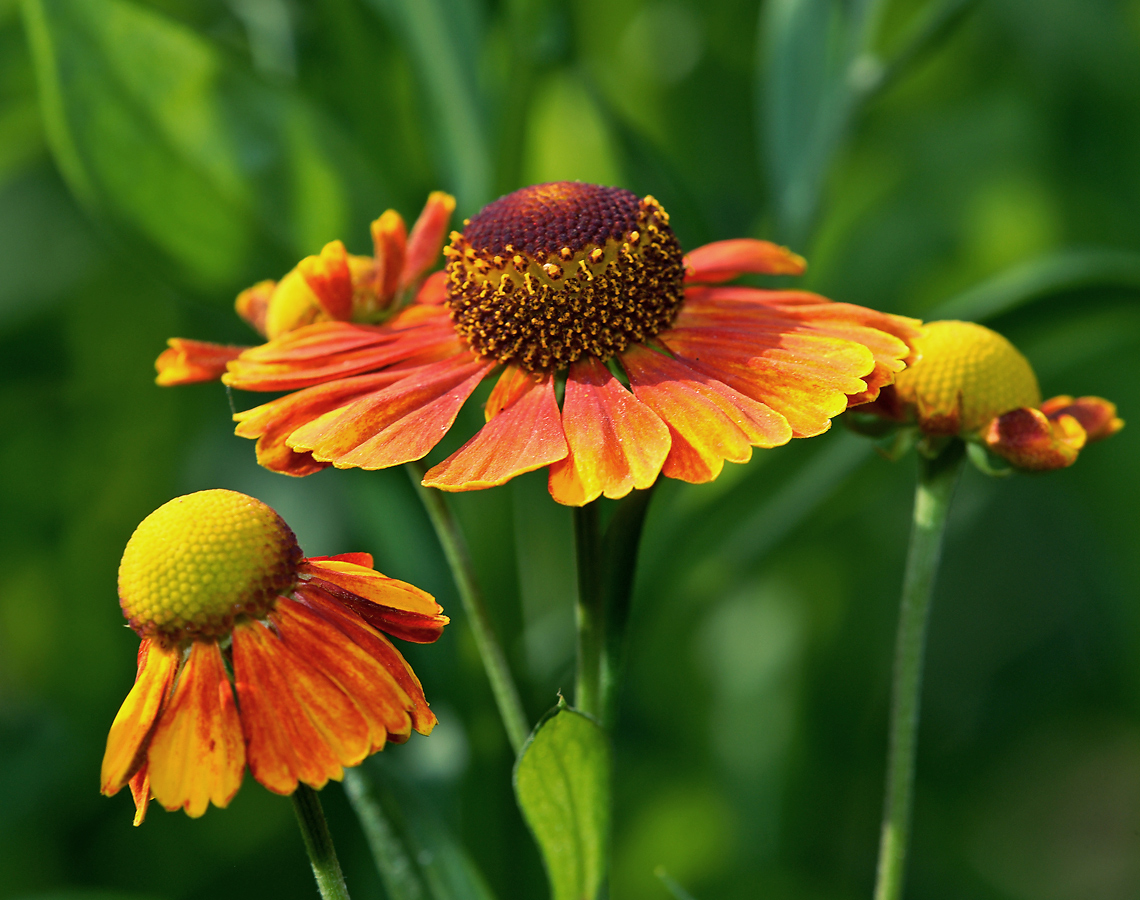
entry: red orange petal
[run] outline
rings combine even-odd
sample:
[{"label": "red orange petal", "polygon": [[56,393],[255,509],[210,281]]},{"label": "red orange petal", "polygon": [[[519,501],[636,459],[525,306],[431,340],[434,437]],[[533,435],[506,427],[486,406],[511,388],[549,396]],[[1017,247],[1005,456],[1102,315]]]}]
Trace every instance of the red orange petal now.
[{"label": "red orange petal", "polygon": [[214,380],[221,377],[230,361],[237,359],[248,347],[223,345],[171,337],[168,341],[168,349],[162,352],[155,362],[157,374],[155,381],[159,386],[175,386]]},{"label": "red orange petal", "polygon": [[736,391],[714,378],[679,361],[636,344],[620,356],[636,396],[668,425],[672,444],[661,471],[666,476],[697,483],[713,480],[720,473],[724,461],[745,462],[751,457],[751,446],[773,447],[787,442],[793,436],[787,421],[774,410]]},{"label": "red orange petal", "polygon": [[1070,396],[1062,395],[1046,401],[1039,408],[1051,421],[1065,415],[1071,416],[1079,422],[1086,432],[1088,442],[1095,442],[1107,438],[1123,428],[1125,422],[1116,415],[1116,405],[1102,398],[1090,396],[1074,399]]},{"label": "red orange petal", "polygon": [[101,773],[101,792],[109,796],[121,789],[135,773],[145,758],[146,746],[180,662],[181,654],[177,649],[168,649],[145,638],[140,645],[138,657],[138,670],[135,683],[119,710],[110,728]]},{"label": "red orange petal", "polygon": [[466,352],[415,370],[404,379],[313,420],[294,431],[286,443],[295,450],[311,452],[316,460],[344,468],[380,469],[422,458],[443,438],[464,403],[493,365]]},{"label": "red orange petal", "polygon": [[269,307],[277,282],[273,280],[264,280],[241,292],[235,300],[235,311],[262,336],[266,336],[266,321]]},{"label": "red orange petal", "polygon": [[448,275],[444,269],[431,274],[425,279],[416,296],[415,302],[422,305],[437,306],[444,304],[448,298]]},{"label": "red orange petal", "polygon": [[407,288],[421,278],[431,267],[439,256],[444,239],[448,231],[448,223],[455,206],[455,198],[445,192],[437,191],[430,194],[423,210],[414,225],[408,241],[407,257],[400,282],[400,289]]},{"label": "red orange petal", "polygon": [[[388,674],[411,700],[412,704],[409,710],[415,730],[423,734],[429,734],[437,721],[435,715],[430,711],[418,678],[399,652],[382,633],[345,608],[339,601],[324,591],[303,583],[296,590],[295,596],[303,603],[335,626],[372,657],[382,664]],[[399,735],[389,734],[392,740],[403,740]]]},{"label": "red orange petal", "polygon": [[1062,415],[1053,421],[1038,409],[1021,408],[1006,413],[994,419],[984,433],[983,438],[988,447],[1018,468],[1035,471],[1042,471],[1066,467],[1074,463],[1086,440],[1086,433],[1077,420],[1070,415]]},{"label": "red orange petal", "polygon": [[685,283],[718,283],[730,280],[744,274],[791,275],[801,275],[806,269],[806,260],[786,248],[767,241],[742,238],[714,242],[697,248],[685,255]]},{"label": "red orange petal", "polygon": [[245,768],[245,750],[240,721],[220,649],[214,641],[194,641],[169,701],[163,710],[151,740],[148,752],[148,772],[151,794],[168,810],[182,808],[192,817],[202,816],[212,801],[218,807],[226,807],[240,787]]},{"label": "red orange petal", "polygon": [[506,367],[497,380],[489,396],[484,408],[485,421],[489,421],[517,400],[533,386],[535,379],[530,373],[520,367],[511,365]]},{"label": "red orange petal", "polygon": [[438,639],[449,620],[433,596],[407,583],[387,577],[369,568],[341,559],[318,560],[310,559],[302,562],[298,569],[299,575],[311,577],[313,584],[331,594],[373,626],[396,637],[418,643],[431,643]]},{"label": "red orange petal", "polygon": [[837,303],[819,295],[800,291],[767,291],[745,287],[695,288],[686,290],[686,302],[675,323],[674,328],[701,327],[739,327],[742,319],[753,324],[743,326],[766,331],[781,327],[789,332],[817,334],[847,340],[866,347],[872,354],[875,366],[863,377],[867,388],[849,398],[849,406],[873,400],[883,386],[892,382],[895,376],[913,356],[913,345],[919,334],[917,321],[845,303]]},{"label": "red orange petal", "polygon": [[414,704],[379,661],[354,642],[343,632],[317,613],[298,603],[282,598],[270,617],[280,638],[296,654],[314,665],[335,682],[361,713],[369,728],[370,752],[381,750],[391,734],[398,740],[407,739],[412,726],[409,710]]},{"label": "red orange petal", "polygon": [[236,626],[233,633],[234,674],[247,748],[248,765],[255,778],[270,790],[280,794],[292,794],[299,781],[319,789],[330,779],[341,780],[344,766],[357,765],[367,754],[371,745],[368,722],[341,689],[305,658],[297,655],[259,621]]},{"label": "red orange petal", "polygon": [[133,825],[137,827],[144,821],[148,808],[151,795],[147,765],[145,761],[128,783],[136,809]]},{"label": "red orange petal", "polygon": [[357,398],[387,386],[407,376],[408,369],[389,369],[380,372],[340,379],[306,388],[257,407],[234,414],[234,420],[239,423],[234,431],[238,436],[257,440],[256,453],[258,463],[271,471],[294,476],[308,475],[325,468],[332,463],[313,460],[312,453],[294,451],[286,442],[294,431],[330,411],[341,407]]},{"label": "red orange petal", "polygon": [[516,401],[497,415],[458,451],[427,472],[423,480],[423,485],[449,491],[477,490],[503,484],[518,475],[535,470],[566,457],[567,447],[554,390],[554,379],[548,376],[538,383],[532,382]]},{"label": "red orange petal", "polygon": [[661,333],[660,338],[686,364],[711,376],[774,410],[786,419],[794,437],[814,436],[828,429],[832,418],[847,409],[850,394],[865,389],[864,377],[875,366],[872,354],[866,347],[848,340],[825,335],[793,333],[765,334],[742,328],[738,329],[686,328]]},{"label": "red orange petal", "polygon": [[293,390],[394,365],[425,354],[438,354],[434,359],[461,349],[445,309],[415,305],[383,327],[343,322],[320,322],[294,329],[267,343],[247,350],[231,363],[223,381],[236,388],[255,391]]},{"label": "red orange petal", "polygon": [[396,294],[405,262],[407,246],[407,233],[404,220],[397,211],[389,209],[370,224],[374,248],[375,269],[373,285],[382,306],[387,304]]},{"label": "red orange petal", "polygon": [[653,411],[642,403],[616,379],[603,363],[592,357],[585,357],[570,365],[562,412],[562,421],[568,446],[568,456],[550,466],[549,490],[556,502],[579,507],[603,494],[610,498],[621,498],[634,489],[646,489],[654,483],[669,452],[671,442],[668,428]]},{"label": "red orange petal", "polygon": [[335,240],[326,244],[319,256],[308,256],[298,264],[297,269],[316,298],[322,310],[332,319],[342,321],[350,320],[352,313],[353,286],[346,248],[341,241]]}]

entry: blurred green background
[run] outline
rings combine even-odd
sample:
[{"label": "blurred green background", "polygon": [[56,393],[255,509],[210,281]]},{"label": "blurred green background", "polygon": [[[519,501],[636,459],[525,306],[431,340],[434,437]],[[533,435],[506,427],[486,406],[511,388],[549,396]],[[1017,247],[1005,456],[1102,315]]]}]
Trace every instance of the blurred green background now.
[{"label": "blurred green background", "polygon": [[[1136,0],[578,0],[0,0],[0,509],[0,898],[308,898],[316,895],[289,804],[248,779],[232,806],[196,821],[157,809],[135,830],[128,797],[97,794],[105,731],[132,681],[137,638],[123,625],[115,595],[116,563],[135,524],[171,496],[212,486],[243,490],[273,504],[292,525],[308,555],[369,549],[381,570],[435,591],[454,621],[439,644],[407,651],[442,722],[433,736],[384,751],[370,768],[405,791],[406,810],[457,836],[499,900],[546,896],[541,864],[509,791],[511,755],[441,555],[404,472],[327,472],[297,481],[257,468],[251,443],[233,437],[229,398],[219,384],[159,390],[151,366],[168,336],[251,342],[231,303],[243,286],[282,273],[333,237],[367,253],[369,220],[391,205],[412,219],[432,188],[455,192],[461,217],[524,183],[575,178],[625,186],[663,201],[684,247],[743,234],[776,238],[810,258],[805,284],[834,298],[908,314],[983,317],[1021,347],[1036,367],[1045,393],[1102,394],[1133,424],[1062,473],[996,481],[968,471],[957,496],[933,619],[919,758],[910,896],[934,900],[1123,900],[1140,896],[1140,162],[1140,2]],[[763,453],[704,487],[662,483],[653,502],[639,574],[619,732],[613,894],[616,900],[666,900],[658,866],[695,897],[843,900],[870,896],[880,811],[891,652],[913,480],[913,458],[891,465],[839,426],[822,438]],[[534,719],[573,685],[571,521],[533,474],[500,489],[456,497],[491,606]],[[354,898],[385,896],[340,787],[323,794]],[[470,432],[480,411],[472,405],[456,430]]]}]

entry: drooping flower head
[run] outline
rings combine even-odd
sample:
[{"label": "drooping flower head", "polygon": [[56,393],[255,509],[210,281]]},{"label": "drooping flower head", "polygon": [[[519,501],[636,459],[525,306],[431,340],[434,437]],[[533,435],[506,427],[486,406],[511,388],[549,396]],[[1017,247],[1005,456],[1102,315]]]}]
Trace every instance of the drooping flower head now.
[{"label": "drooping flower head", "polygon": [[170,811],[182,807],[190,816],[202,816],[210,802],[224,808],[238,791],[247,764],[255,778],[275,793],[291,794],[300,782],[319,788],[391,741],[405,742],[413,729],[427,735],[435,724],[418,679],[384,633],[417,643],[436,641],[448,620],[430,595],[373,571],[368,553],[304,559],[291,530],[270,507],[244,494],[211,489],[171,500],[146,518],[130,538],[119,569],[119,595],[124,616],[141,638],[136,681],[110,728],[100,786],[110,796],[129,783],[136,802],[136,824],[142,823],[150,796]]},{"label": "drooping flower head", "polygon": [[923,434],[933,437],[957,437],[999,455],[1019,469],[1041,471],[1071,466],[1086,443],[1109,437],[1124,427],[1114,404],[1097,397],[1059,396],[1043,402],[1035,373],[1026,358],[1003,336],[976,323],[957,321],[927,322],[915,347],[922,357],[898,376],[893,386],[884,390],[878,401],[861,409],[902,423],[914,423]]},{"label": "drooping flower head", "polygon": [[[420,459],[436,447],[483,378],[499,373],[484,410],[486,423],[464,446],[426,473],[424,484],[446,490],[471,490],[499,485],[522,473],[548,466],[550,494],[561,503],[578,505],[648,487],[661,475],[698,483],[715,479],[726,461],[746,462],[754,447],[771,447],[820,433],[847,407],[873,400],[906,364],[918,323],[799,291],[721,285],[744,274],[799,275],[806,265],[798,255],[768,242],[743,239],[712,243],[684,255],[659,202],[616,188],[561,181],[524,188],[493,202],[451,236],[446,271],[427,278],[414,300],[377,326],[349,321],[345,316],[292,329],[260,346],[230,353],[224,380],[237,389],[294,393],[237,415],[237,434],[257,439],[258,461],[275,471],[302,476],[329,465],[378,469]],[[319,295],[328,285],[306,275],[309,288]],[[160,382],[168,371],[160,358]]]}]

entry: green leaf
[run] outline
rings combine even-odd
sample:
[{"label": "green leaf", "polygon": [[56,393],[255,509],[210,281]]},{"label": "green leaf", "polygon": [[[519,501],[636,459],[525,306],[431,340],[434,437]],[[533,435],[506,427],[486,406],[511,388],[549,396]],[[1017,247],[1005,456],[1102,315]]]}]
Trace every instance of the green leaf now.
[{"label": "green leaf", "polygon": [[371,764],[345,772],[345,790],[362,826],[376,865],[390,900],[494,900],[494,896],[475,865],[454,835],[419,794],[402,781],[388,775],[382,762],[374,759]]},{"label": "green leaf", "polygon": [[447,187],[456,194],[460,216],[472,213],[490,200],[491,164],[485,123],[488,119],[485,105],[479,92],[475,50],[482,42],[476,11],[470,0],[370,0],[371,5],[392,24],[407,45],[435,127],[438,150],[448,182]]},{"label": "green leaf", "polygon": [[1029,303],[1067,292],[1089,289],[1120,289],[1140,293],[1140,254],[1110,249],[1090,249],[1062,251],[1007,270],[929,311],[924,317],[930,320],[943,319],[957,319],[973,321],[987,321],[1011,312]]},{"label": "green leaf", "polygon": [[519,806],[540,847],[552,889],[553,900],[594,900],[604,885],[609,828],[611,761],[608,741],[601,727],[591,718],[569,708],[562,702],[538,725],[519,756],[514,775],[515,791]]},{"label": "green leaf", "polygon": [[216,46],[186,26],[126,0],[24,0],[23,13],[36,71],[45,130],[56,161],[76,196],[127,234],[156,246],[199,287],[239,287],[247,280],[275,273],[267,265],[286,268],[334,237],[345,237],[351,220],[360,227],[380,207],[376,181],[333,127],[298,96],[263,83],[232,63]]}]

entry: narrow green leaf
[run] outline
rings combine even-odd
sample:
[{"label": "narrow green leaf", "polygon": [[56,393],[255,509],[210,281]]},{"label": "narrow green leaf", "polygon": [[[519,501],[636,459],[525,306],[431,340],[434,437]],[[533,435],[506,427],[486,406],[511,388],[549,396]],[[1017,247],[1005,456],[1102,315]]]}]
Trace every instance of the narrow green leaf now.
[{"label": "narrow green leaf", "polygon": [[551,884],[553,900],[595,900],[604,885],[609,828],[611,760],[608,740],[596,721],[560,703],[537,727],[520,754],[514,773],[516,798],[540,848]]},{"label": "narrow green leaf", "polygon": [[370,764],[345,771],[345,790],[358,817],[390,900],[494,900],[494,896],[475,865],[454,835],[418,793],[400,780],[390,776],[381,761],[373,759]]},{"label": "narrow green leaf", "polygon": [[58,165],[78,198],[135,239],[140,238],[156,246],[199,287],[240,286],[243,280],[264,275],[269,261],[286,267],[332,238],[345,236],[351,219],[360,227],[380,207],[377,183],[342,136],[298,95],[263,83],[232,63],[215,45],[188,27],[127,0],[23,0],[24,19],[36,70],[46,135]]},{"label": "narrow green leaf", "polygon": [[481,43],[476,12],[469,0],[370,0],[371,5],[391,22],[408,46],[422,90],[429,105],[439,145],[438,149],[448,182],[446,186],[456,194],[460,215],[475,211],[490,199],[491,163],[486,129],[487,113],[478,88],[475,49]]},{"label": "narrow green leaf", "polygon": [[929,311],[924,317],[928,319],[957,319],[975,321],[986,321],[1011,312],[1028,303],[1067,292],[1086,289],[1119,289],[1140,293],[1140,253],[1107,249],[1062,251],[1007,270]]}]

